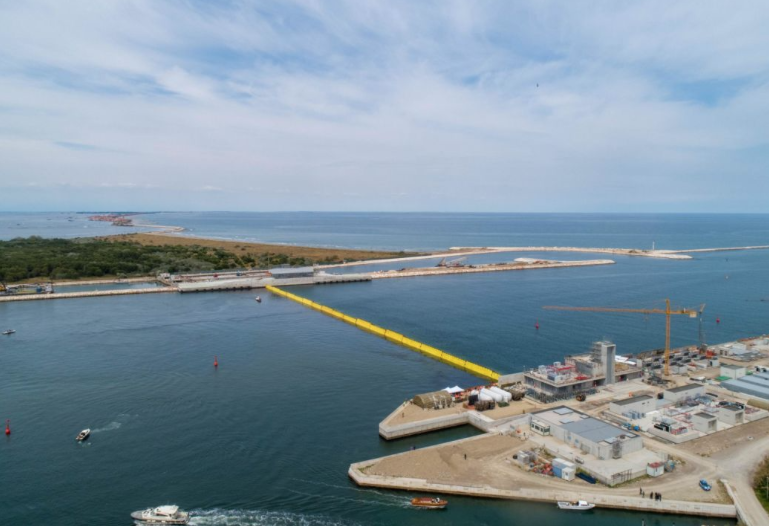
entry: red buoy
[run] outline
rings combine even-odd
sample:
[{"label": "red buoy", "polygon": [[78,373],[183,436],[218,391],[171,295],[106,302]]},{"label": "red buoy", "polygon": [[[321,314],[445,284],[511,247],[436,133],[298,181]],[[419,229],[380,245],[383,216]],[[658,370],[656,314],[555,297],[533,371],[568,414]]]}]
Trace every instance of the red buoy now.
[{"label": "red buoy", "polygon": [[540,327],[538,321],[535,324],[535,328],[537,331]]},{"label": "red buoy", "polygon": [[6,422],[6,426],[5,433],[6,435],[10,435],[11,434],[11,430],[9,424],[9,419],[7,419]]},{"label": "red buoy", "polygon": [[217,357],[215,354],[214,365],[215,368],[218,367],[218,362]]},{"label": "red buoy", "polygon": [[720,324],[720,318],[717,318],[716,321],[717,324]]}]

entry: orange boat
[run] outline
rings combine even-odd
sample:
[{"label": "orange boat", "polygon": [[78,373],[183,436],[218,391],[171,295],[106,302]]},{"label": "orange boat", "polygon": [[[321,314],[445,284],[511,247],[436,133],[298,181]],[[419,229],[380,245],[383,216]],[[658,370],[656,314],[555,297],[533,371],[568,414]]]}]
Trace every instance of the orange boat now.
[{"label": "orange boat", "polygon": [[427,497],[419,497],[412,499],[411,504],[416,507],[431,509],[443,509],[447,506],[448,502],[437,497],[433,498]]}]

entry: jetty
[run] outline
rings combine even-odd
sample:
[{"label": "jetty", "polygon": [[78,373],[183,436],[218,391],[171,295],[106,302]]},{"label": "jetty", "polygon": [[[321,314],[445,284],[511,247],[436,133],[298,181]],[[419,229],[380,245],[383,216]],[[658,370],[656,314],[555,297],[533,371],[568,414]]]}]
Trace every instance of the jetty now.
[{"label": "jetty", "polygon": [[82,291],[62,293],[40,294],[10,295],[0,296],[0,302],[11,302],[26,301],[47,300],[71,298],[117,296],[162,293],[178,292],[177,287],[153,287],[151,288],[109,290],[89,291]]},{"label": "jetty", "polygon": [[573,261],[560,261],[531,259],[526,261],[518,261],[505,263],[453,266],[418,268],[403,268],[399,270],[376,271],[370,274],[372,279],[383,279],[413,277],[490,272],[512,271],[536,269],[556,268],[590,266],[615,264],[615,261],[608,259]]}]

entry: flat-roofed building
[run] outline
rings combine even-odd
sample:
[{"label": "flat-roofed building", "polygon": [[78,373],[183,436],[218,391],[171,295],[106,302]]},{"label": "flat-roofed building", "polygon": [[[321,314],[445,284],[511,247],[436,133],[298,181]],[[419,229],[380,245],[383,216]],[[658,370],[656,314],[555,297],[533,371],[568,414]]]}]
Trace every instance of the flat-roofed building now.
[{"label": "flat-roofed building", "polygon": [[721,383],[721,386],[729,390],[746,394],[766,400],[769,400],[769,373],[755,373],[752,375],[748,375],[735,379],[725,381]]},{"label": "flat-roofed building", "polygon": [[690,398],[694,398],[705,394],[705,387],[700,384],[689,384],[664,390],[664,399],[670,403],[676,403]]},{"label": "flat-roofed building", "polygon": [[641,436],[580,412],[564,406],[554,408],[531,414],[531,422],[541,426],[548,426],[550,435],[569,445],[579,449],[584,453],[593,455],[602,460],[621,458],[623,455],[643,449],[643,441]]},{"label": "flat-roofed building", "polygon": [[730,425],[735,425],[744,423],[744,410],[738,407],[734,406],[721,406],[718,411],[718,419],[723,422]]},{"label": "flat-roofed building", "polygon": [[647,395],[641,395],[613,401],[609,404],[609,410],[615,414],[628,416],[632,413],[638,413],[640,418],[642,417],[648,412],[656,409],[656,401],[654,397]]},{"label": "flat-roofed building", "polygon": [[735,379],[740,378],[746,375],[746,367],[744,366],[728,364],[720,365],[720,370],[721,376],[725,376],[731,379]]},{"label": "flat-roofed building", "polygon": [[711,414],[703,412],[699,412],[692,415],[691,419],[694,429],[703,433],[711,433],[716,431],[717,423],[717,417]]}]

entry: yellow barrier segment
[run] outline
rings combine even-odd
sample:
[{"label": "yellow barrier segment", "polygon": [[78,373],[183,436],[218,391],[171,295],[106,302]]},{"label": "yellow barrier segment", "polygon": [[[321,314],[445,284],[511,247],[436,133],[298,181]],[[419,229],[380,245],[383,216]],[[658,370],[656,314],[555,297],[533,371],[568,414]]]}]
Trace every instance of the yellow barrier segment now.
[{"label": "yellow barrier segment", "polygon": [[433,347],[409,338],[399,333],[385,329],[364,320],[345,315],[341,312],[285,291],[273,286],[266,286],[267,290],[278,295],[289,299],[327,315],[339,319],[368,332],[370,332],[393,342],[464,371],[488,380],[498,381],[500,374],[490,369],[462,359]]}]

